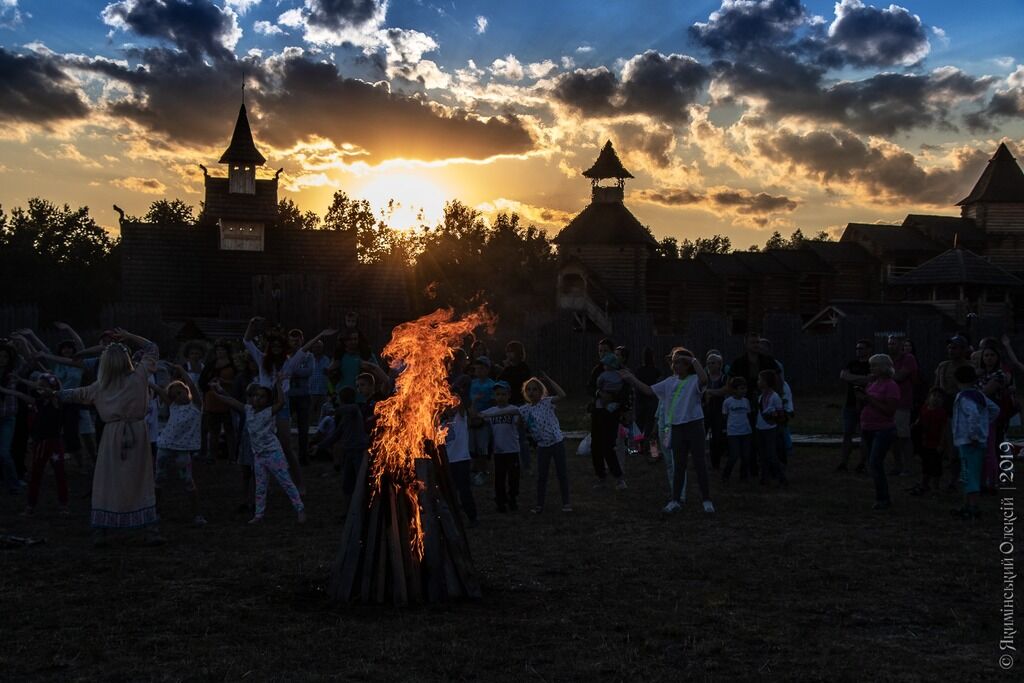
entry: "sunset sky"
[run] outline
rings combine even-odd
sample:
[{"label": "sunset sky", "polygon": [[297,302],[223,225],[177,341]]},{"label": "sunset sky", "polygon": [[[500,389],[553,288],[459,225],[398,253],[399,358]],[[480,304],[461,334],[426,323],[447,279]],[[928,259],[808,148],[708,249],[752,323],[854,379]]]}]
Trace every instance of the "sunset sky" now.
[{"label": "sunset sky", "polygon": [[610,138],[636,179],[627,184],[627,205],[659,237],[728,233],[737,247],[763,242],[771,231],[836,229],[850,221],[898,221],[908,212],[954,213],[1001,139],[1018,155],[1024,150],[1024,16],[1019,1],[957,2],[913,0],[909,6],[787,0],[661,1],[647,0],[480,2],[413,0],[0,0],[0,202],[6,211],[33,196],[90,207],[101,225],[117,230],[112,203],[140,215],[154,199],[178,197],[199,206],[204,162],[216,174],[241,101],[243,80],[256,143],[268,160],[264,175],[283,167],[282,188],[303,208],[322,212],[336,188],[381,206],[391,197],[403,204],[392,220],[403,228],[421,208],[427,221],[435,221],[445,200],[457,198],[488,213],[513,209],[535,224],[555,231],[589,201],[589,182],[579,176]]}]

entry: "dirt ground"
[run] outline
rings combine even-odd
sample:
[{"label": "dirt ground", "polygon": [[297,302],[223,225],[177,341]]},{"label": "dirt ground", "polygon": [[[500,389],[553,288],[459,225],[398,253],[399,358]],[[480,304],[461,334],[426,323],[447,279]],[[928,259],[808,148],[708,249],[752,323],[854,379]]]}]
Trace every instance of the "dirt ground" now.
[{"label": "dirt ground", "polygon": [[195,466],[209,526],[190,528],[184,495],[171,489],[162,512],[167,546],[147,549],[131,538],[102,551],[91,548],[85,476],[73,474],[73,514],[58,518],[53,483],[47,478],[40,510],[33,519],[18,518],[21,498],[0,498],[0,532],[46,538],[44,545],[0,551],[0,601],[3,624],[0,677],[9,680],[132,680],[560,681],[573,680],[665,681],[770,678],[781,680],[976,680],[997,678],[1000,585],[994,498],[983,500],[984,520],[968,523],[952,519],[953,494],[917,500],[902,492],[911,479],[892,479],[894,506],[888,513],[871,512],[872,484],[864,475],[832,473],[836,450],[800,449],[790,465],[790,489],[712,482],[717,515],[700,511],[694,476],[685,511],[665,520],[658,513],[666,498],[664,467],[633,457],[627,462],[628,491],[595,490],[588,459],[570,456],[575,512],[525,513],[536,497],[534,477],[524,475],[520,513],[497,514],[487,487],[475,489],[483,523],[468,533],[485,594],[481,601],[426,608],[337,608],[327,603],[323,588],[341,535],[337,504],[338,483],[325,463],[308,467],[310,523],[298,527],[282,493],[273,488],[265,525],[250,528],[238,512],[237,469],[225,462]]}]

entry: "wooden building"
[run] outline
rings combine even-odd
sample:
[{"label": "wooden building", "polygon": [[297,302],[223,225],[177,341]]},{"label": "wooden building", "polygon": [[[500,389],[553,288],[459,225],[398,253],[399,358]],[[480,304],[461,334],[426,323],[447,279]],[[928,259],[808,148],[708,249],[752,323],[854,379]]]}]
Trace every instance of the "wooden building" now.
[{"label": "wooden building", "polygon": [[404,267],[358,264],[354,235],[344,231],[286,229],[278,224],[278,173],[271,178],[257,178],[257,172],[267,161],[255,146],[244,105],[240,109],[229,146],[219,160],[227,166],[227,176],[213,176],[203,167],[205,194],[204,209],[196,225],[161,225],[121,219],[122,303],[156,309],[166,321],[193,321],[186,329],[207,329],[211,318],[237,321],[258,313],[287,326],[310,328],[337,323],[346,310],[357,310],[366,322],[388,328],[409,318],[411,306]]},{"label": "wooden building", "polygon": [[[659,257],[655,240],[624,204],[624,184],[631,177],[608,141],[593,166],[581,174],[592,181],[592,202],[555,237],[561,260],[558,278],[557,307],[573,311],[578,328],[592,327],[610,334],[612,314],[624,312],[651,316],[659,333],[684,330],[695,315],[710,313],[724,315],[733,334],[759,327],[767,314],[796,313],[805,321],[826,319],[832,303],[842,301],[846,310],[856,303],[921,303],[917,310],[934,310],[949,320],[964,320],[968,314],[1012,320],[1010,313],[1024,297],[1018,284],[1024,277],[1024,175],[1006,146],[1001,144],[971,193],[961,203],[961,216],[909,214],[900,225],[849,223],[838,241],[806,241],[795,249],[696,255],[692,260]],[[958,282],[947,281],[955,270]],[[936,275],[947,269],[946,281]]]}]

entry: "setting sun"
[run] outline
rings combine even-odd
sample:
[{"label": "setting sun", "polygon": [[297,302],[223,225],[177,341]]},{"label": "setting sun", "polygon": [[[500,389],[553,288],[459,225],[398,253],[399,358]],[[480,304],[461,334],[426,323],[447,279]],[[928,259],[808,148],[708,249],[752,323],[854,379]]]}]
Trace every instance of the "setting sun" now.
[{"label": "setting sun", "polygon": [[[441,219],[445,203],[449,197],[449,193],[439,184],[431,179],[411,173],[381,175],[369,178],[365,185],[354,190],[356,195],[369,201],[377,212],[384,211],[391,227],[403,230],[412,230],[424,224],[433,226]],[[393,203],[389,208],[389,204],[393,199]]]}]

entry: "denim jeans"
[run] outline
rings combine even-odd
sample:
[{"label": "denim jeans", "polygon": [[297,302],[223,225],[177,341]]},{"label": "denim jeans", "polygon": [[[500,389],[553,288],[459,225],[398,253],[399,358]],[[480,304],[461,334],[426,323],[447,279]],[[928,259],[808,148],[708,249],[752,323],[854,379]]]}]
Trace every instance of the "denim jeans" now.
[{"label": "denim jeans", "polygon": [[778,427],[773,427],[769,429],[756,429],[757,454],[760,461],[760,477],[763,484],[769,476],[775,478],[781,483],[786,483],[786,478],[783,467],[778,458]]},{"label": "denim jeans", "polygon": [[559,480],[559,487],[563,505],[568,505],[570,501],[569,496],[569,486],[564,442],[560,442],[550,446],[539,446],[537,456],[538,471],[537,476],[537,507],[544,507],[548,477],[551,462],[554,461],[557,476]]},{"label": "denim jeans", "polygon": [[0,418],[0,468],[2,472],[4,485],[7,491],[13,493],[19,490],[19,479],[12,455],[11,447],[17,418],[13,416],[8,417]]},{"label": "denim jeans", "polygon": [[887,429],[875,430],[862,430],[861,435],[863,447],[868,455],[868,466],[874,480],[877,502],[889,502],[890,499],[886,474],[884,467],[884,461],[887,453],[896,436],[895,426]]}]

